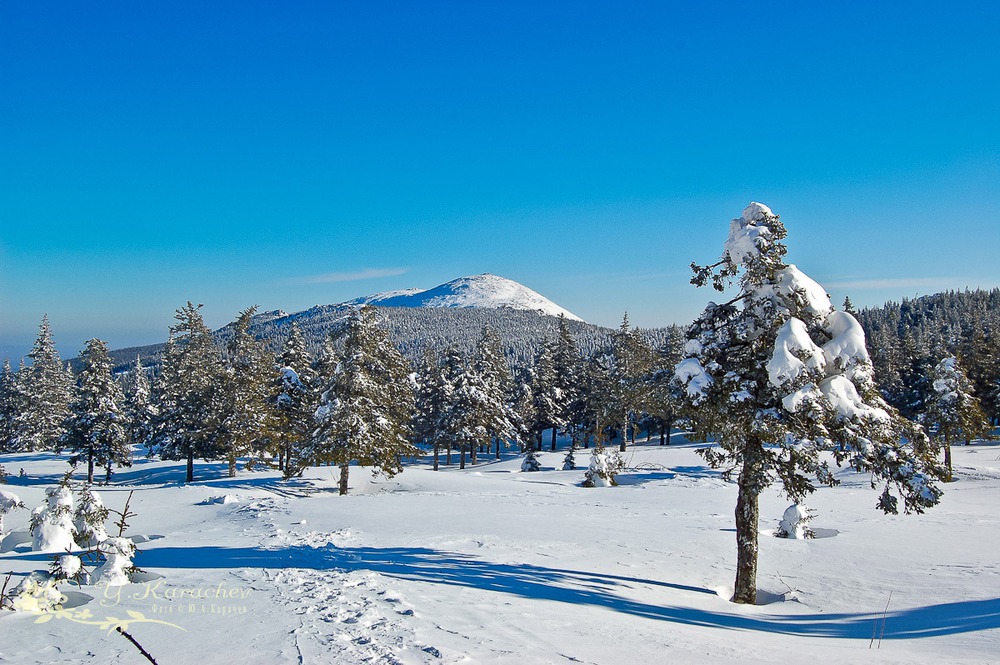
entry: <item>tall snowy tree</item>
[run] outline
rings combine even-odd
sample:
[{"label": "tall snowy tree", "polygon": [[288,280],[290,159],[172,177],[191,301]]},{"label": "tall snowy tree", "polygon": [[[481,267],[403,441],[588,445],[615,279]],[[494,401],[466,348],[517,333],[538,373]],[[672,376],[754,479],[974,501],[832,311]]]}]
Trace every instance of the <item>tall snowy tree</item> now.
[{"label": "tall snowy tree", "polygon": [[224,379],[220,352],[200,312],[201,305],[189,303],[177,310],[163,354],[162,367],[155,393],[156,414],[152,423],[151,444],[163,459],[172,460],[184,459],[187,463],[186,482],[192,482],[194,478],[194,458],[199,457],[207,460],[218,458],[217,429],[219,414],[217,394]]},{"label": "tall snowy tree", "polygon": [[415,407],[411,430],[412,441],[431,446],[433,457],[433,470],[438,471],[441,445],[447,445],[447,434],[444,430],[444,421],[452,387],[445,375],[443,367],[432,351],[427,350],[417,371],[415,393]]},{"label": "tall snowy tree", "polygon": [[349,465],[353,461],[391,477],[402,470],[401,456],[416,452],[408,440],[411,416],[414,406],[413,390],[409,381],[410,367],[383,329],[377,324],[375,308],[365,306],[352,316],[346,330],[343,356],[316,412],[318,426],[314,442],[313,459],[318,462],[330,462],[340,467],[340,491],[341,495],[348,493]]},{"label": "tall snowy tree", "polygon": [[786,228],[767,206],[752,202],[732,224],[721,260],[709,266],[692,265],[695,285],[711,284],[721,292],[736,279],[739,292],[723,305],[711,302],[690,328],[683,358],[675,372],[685,391],[686,406],[700,435],[714,437],[717,445],[699,450],[711,467],[724,469],[724,477],[737,476],[738,496],[735,514],[738,558],[733,602],[753,604],[756,599],[759,507],[758,498],[767,486],[778,480],[784,493],[797,503],[816,488],[810,476],[823,485],[837,484],[824,456],[870,474],[873,488],[884,483],[877,507],[888,513],[898,513],[898,498],[902,497],[904,510],[919,512],[938,503],[941,492],[934,483],[942,471],[930,455],[903,442],[925,438],[882,399],[875,386],[862,327],[851,314],[834,310],[825,291],[793,265],[784,263]]},{"label": "tall snowy tree", "polygon": [[925,418],[928,426],[936,426],[936,439],[943,448],[946,471],[945,480],[950,482],[953,476],[951,446],[953,442],[962,438],[969,440],[987,435],[990,429],[988,420],[972,390],[972,385],[956,358],[953,356],[942,359],[935,367],[929,378],[931,388],[926,407]]},{"label": "tall snowy tree", "polygon": [[9,360],[5,359],[0,374],[0,452],[12,452],[15,448],[17,429],[17,417],[21,410],[22,398],[17,376],[12,370]]},{"label": "tall snowy tree", "polygon": [[512,378],[510,368],[502,352],[499,338],[491,328],[485,326],[476,347],[473,368],[482,380],[484,395],[483,419],[488,435],[496,444],[496,458],[500,459],[500,446],[513,437],[515,416],[511,402]]},{"label": "tall snowy tree", "polygon": [[39,334],[29,355],[32,364],[18,373],[18,379],[23,398],[21,409],[16,418],[16,445],[18,449],[26,451],[55,449],[64,431],[63,425],[69,413],[73,381],[64,367],[54,344],[48,318],[44,316],[39,326]]},{"label": "tall snowy tree", "polygon": [[317,377],[312,367],[313,363],[298,325],[293,322],[288,339],[278,362],[277,370],[271,381],[271,399],[275,412],[275,421],[273,429],[273,437],[279,461],[279,467],[287,478],[300,474],[304,468],[303,454],[315,427],[314,413],[316,408],[315,391]]},{"label": "tall snowy tree", "polygon": [[106,482],[110,482],[113,466],[131,466],[131,449],[127,435],[121,388],[111,375],[112,364],[105,341],[98,339],[90,339],[81,355],[83,367],[79,375],[74,399],[70,407],[70,415],[65,422],[60,447],[68,448],[75,454],[71,461],[87,460],[87,485],[93,484],[95,463],[106,468]]},{"label": "tall snowy tree", "polygon": [[555,438],[555,433],[563,424],[561,410],[562,396],[557,380],[553,356],[554,352],[553,344],[549,342],[544,344],[536,357],[532,372],[531,390],[533,398],[533,420],[532,427],[536,442],[537,449],[541,450],[543,432],[548,429],[552,429],[553,445]]},{"label": "tall snowy tree", "polygon": [[651,364],[652,352],[632,328],[626,311],[619,329],[612,340],[612,352],[610,358],[610,381],[608,388],[606,410],[612,424],[621,428],[620,452],[625,452],[628,436],[637,418],[642,405],[646,389],[644,381]]},{"label": "tall snowy tree", "polygon": [[233,327],[233,336],[227,346],[227,353],[221,380],[217,385],[216,398],[216,446],[219,455],[228,461],[228,476],[235,477],[238,458],[261,452],[262,443],[266,440],[273,423],[273,412],[268,399],[274,360],[263,344],[249,333],[249,326],[258,307],[253,306],[241,312]]},{"label": "tall snowy tree", "polygon": [[153,420],[157,414],[152,402],[152,391],[149,377],[142,365],[141,359],[137,356],[127,384],[124,405],[128,438],[130,444],[148,446]]},{"label": "tall snowy tree", "polygon": [[[578,413],[581,364],[579,349],[569,329],[565,315],[559,314],[557,337],[552,354],[552,360],[557,399],[556,405],[558,421],[564,432],[572,436],[576,417]],[[551,451],[556,450],[556,431],[553,427],[551,443]]]}]

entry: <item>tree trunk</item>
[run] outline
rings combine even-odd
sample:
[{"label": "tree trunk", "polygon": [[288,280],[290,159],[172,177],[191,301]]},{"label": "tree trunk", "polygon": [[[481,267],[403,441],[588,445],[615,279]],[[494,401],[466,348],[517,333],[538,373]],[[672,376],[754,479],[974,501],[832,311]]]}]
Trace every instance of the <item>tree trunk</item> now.
[{"label": "tree trunk", "polygon": [[[477,463],[477,446],[472,446],[470,453],[470,461],[473,466]],[[481,446],[478,447],[481,449]]]},{"label": "tree trunk", "polygon": [[439,457],[440,447],[439,442],[435,441],[433,449],[433,470],[438,471],[439,469]]},{"label": "tree trunk", "polygon": [[671,442],[671,438],[672,420],[667,422],[665,429],[666,429],[666,445],[670,446]]},{"label": "tree trunk", "polygon": [[236,462],[237,462],[235,454],[231,454],[228,458],[228,477],[232,478],[236,476]]},{"label": "tree trunk", "polygon": [[756,477],[760,443],[751,442],[744,456],[743,467],[738,480],[739,487],[736,511],[737,566],[735,586],[732,602],[744,604],[756,604],[756,579],[758,556],[759,489]]},{"label": "tree trunk", "polygon": [[339,495],[346,495],[348,492],[349,464],[350,463],[340,464]]},{"label": "tree trunk", "polygon": [[93,484],[94,468],[94,451],[92,446],[88,450],[88,484]]},{"label": "tree trunk", "polygon": [[665,446],[665,429],[664,425],[661,424],[659,427],[659,438],[660,440],[659,445],[663,446],[664,444]]},{"label": "tree trunk", "polygon": [[501,445],[501,437],[495,437],[495,443],[496,449],[495,458],[497,461],[501,459],[500,449]]},{"label": "tree trunk", "polygon": [[446,465],[450,466],[452,462],[451,460],[452,452],[452,448],[450,442],[446,445]]},{"label": "tree trunk", "polygon": [[946,438],[944,445],[944,459],[946,470],[945,482],[950,482],[953,480],[952,459],[950,442]]},{"label": "tree trunk", "polygon": [[188,451],[187,459],[187,463],[186,482],[190,483],[193,482],[194,474],[194,452],[193,448]]},{"label": "tree trunk", "polygon": [[110,461],[109,461],[106,467],[106,475],[105,484],[106,486],[110,484],[112,473],[112,465]]},{"label": "tree trunk", "polygon": [[465,469],[466,463],[466,446],[462,445],[460,448],[460,469]]},{"label": "tree trunk", "polygon": [[619,452],[626,452],[626,445],[628,434],[628,425],[627,420],[623,424],[621,434],[621,442],[619,448]]},{"label": "tree trunk", "polygon": [[557,447],[556,441],[557,433],[557,429],[554,425],[552,428],[551,441],[551,451],[556,451]]}]

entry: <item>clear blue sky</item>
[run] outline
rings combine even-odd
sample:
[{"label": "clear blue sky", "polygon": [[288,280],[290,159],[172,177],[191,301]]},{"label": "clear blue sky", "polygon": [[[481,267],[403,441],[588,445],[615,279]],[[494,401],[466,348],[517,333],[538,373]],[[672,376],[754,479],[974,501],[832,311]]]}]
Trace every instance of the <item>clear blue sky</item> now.
[{"label": "clear blue sky", "polygon": [[221,326],[247,305],[292,311],[394,288],[429,287],[460,276],[489,271],[522,282],[591,322],[615,326],[625,309],[638,326],[689,322],[714,294],[688,285],[690,263],[717,259],[730,221],[752,199],[771,205],[789,227],[789,258],[840,301],[846,293],[860,306],[942,290],[1000,285],[996,212],[1000,207],[1000,10],[995,2],[523,2],[40,2],[0,3],[0,357],[25,353],[47,312],[63,356],[76,355],[85,339],[100,336],[114,347],[163,341],[175,309],[188,300],[203,302],[208,323]]}]

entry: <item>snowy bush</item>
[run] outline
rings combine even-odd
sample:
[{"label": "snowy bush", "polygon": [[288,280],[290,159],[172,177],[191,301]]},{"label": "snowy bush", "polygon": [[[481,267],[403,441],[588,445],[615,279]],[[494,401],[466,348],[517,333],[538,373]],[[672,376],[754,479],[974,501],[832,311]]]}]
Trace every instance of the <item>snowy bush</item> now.
[{"label": "snowy bush", "polygon": [[50,575],[55,581],[71,580],[75,580],[79,582],[83,582],[82,576],[87,576],[80,557],[70,554],[65,554],[54,559],[49,570]]},{"label": "snowy bush", "polygon": [[62,604],[66,601],[66,597],[57,589],[58,580],[40,572],[34,572],[24,579],[13,591],[11,595],[11,607],[16,611],[32,612],[36,613],[43,612],[49,612],[62,609]]},{"label": "snowy bush", "polygon": [[73,523],[73,498],[70,489],[62,484],[46,489],[46,503],[33,510],[30,526],[30,531],[33,538],[33,550],[43,552],[64,552],[73,549],[75,545],[74,539],[75,531]]},{"label": "snowy bush", "polygon": [[603,447],[595,447],[592,452],[589,466],[586,472],[583,483],[583,487],[608,487],[617,485],[616,476],[623,468],[624,464],[620,457],[617,453],[607,453]]},{"label": "snowy bush", "polygon": [[778,537],[792,539],[804,539],[815,538],[815,533],[807,524],[813,519],[814,515],[812,511],[803,504],[795,503],[790,506],[786,509],[780,522],[776,536]]},{"label": "snowy bush", "polygon": [[574,447],[571,446],[567,452],[564,460],[562,470],[574,470],[578,467],[576,465],[575,458]]},{"label": "snowy bush", "polygon": [[525,458],[522,460],[521,469],[522,472],[536,472],[541,470],[540,464],[536,456],[535,451],[529,443],[528,449],[527,447]]},{"label": "snowy bush", "polygon": [[119,537],[105,539],[98,547],[98,551],[105,556],[105,560],[96,570],[94,574],[94,583],[103,582],[109,586],[119,586],[130,583],[130,575],[137,571],[131,560],[135,553],[135,544],[128,538]]},{"label": "snowy bush", "polygon": [[6,534],[4,530],[4,519],[5,515],[11,512],[15,509],[24,508],[24,505],[16,495],[12,493],[0,490],[0,543]]},{"label": "snowy bush", "polygon": [[73,521],[76,532],[75,541],[81,548],[93,548],[108,537],[105,524],[110,511],[104,506],[99,495],[88,485],[84,485],[78,495],[78,503],[73,516]]}]

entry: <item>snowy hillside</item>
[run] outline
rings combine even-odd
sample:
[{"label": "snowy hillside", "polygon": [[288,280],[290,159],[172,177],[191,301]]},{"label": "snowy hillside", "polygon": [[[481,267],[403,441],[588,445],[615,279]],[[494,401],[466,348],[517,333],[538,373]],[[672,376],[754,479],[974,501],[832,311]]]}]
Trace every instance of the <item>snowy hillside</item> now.
[{"label": "snowy hillside", "polygon": [[500,308],[533,311],[552,316],[564,315],[568,320],[583,321],[577,316],[536,292],[512,280],[487,273],[456,279],[428,290],[411,289],[381,293],[350,301],[352,305],[370,304],[386,307],[476,308],[496,309]]}]

